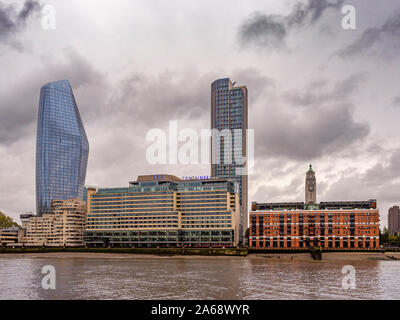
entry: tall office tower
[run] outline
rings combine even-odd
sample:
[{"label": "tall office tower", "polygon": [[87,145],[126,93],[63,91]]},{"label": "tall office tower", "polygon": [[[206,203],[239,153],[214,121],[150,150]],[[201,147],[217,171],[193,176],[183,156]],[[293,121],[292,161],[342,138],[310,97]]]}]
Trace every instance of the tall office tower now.
[{"label": "tall office tower", "polygon": [[[248,128],[248,92],[246,86],[236,86],[229,78],[225,78],[214,81],[211,86],[211,129],[217,129],[218,134],[214,136],[211,141],[211,153],[212,157],[211,172],[212,177],[230,179],[236,182],[239,195],[240,207],[239,241],[243,243],[244,236],[248,226],[248,195],[247,174],[243,160],[247,159],[246,140],[246,132]],[[229,135],[231,139],[228,139]]]},{"label": "tall office tower", "polygon": [[400,210],[398,206],[394,206],[389,209],[388,218],[388,225],[389,233],[392,235],[396,234],[394,233],[400,234]]},{"label": "tall office tower", "polygon": [[37,213],[40,216],[45,213],[49,213],[52,200],[68,200],[74,198],[82,199],[84,190],[88,158],[89,148],[88,140],[83,125],[73,92],[68,80],[47,83],[41,88],[38,118],[37,133],[36,162],[36,191]]},{"label": "tall office tower", "polygon": [[305,204],[315,204],[316,202],[316,180],[315,173],[312,168],[312,166],[310,163],[310,168],[306,174],[305,187]]}]

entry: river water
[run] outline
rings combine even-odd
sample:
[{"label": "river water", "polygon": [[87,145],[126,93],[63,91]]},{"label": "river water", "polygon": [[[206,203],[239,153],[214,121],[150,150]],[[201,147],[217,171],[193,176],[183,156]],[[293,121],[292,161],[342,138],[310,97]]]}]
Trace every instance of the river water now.
[{"label": "river water", "polygon": [[[338,261],[300,261],[242,258],[214,258],[210,257],[182,258],[133,258],[125,259],[103,258],[68,258],[58,259],[52,258],[0,257],[0,299],[400,299],[400,261],[358,261],[354,262]],[[53,265],[56,271],[56,290],[43,290],[41,283],[44,276],[41,272],[44,265]],[[356,289],[345,289],[341,286],[344,275],[340,272],[345,264],[351,264],[356,269]]]}]

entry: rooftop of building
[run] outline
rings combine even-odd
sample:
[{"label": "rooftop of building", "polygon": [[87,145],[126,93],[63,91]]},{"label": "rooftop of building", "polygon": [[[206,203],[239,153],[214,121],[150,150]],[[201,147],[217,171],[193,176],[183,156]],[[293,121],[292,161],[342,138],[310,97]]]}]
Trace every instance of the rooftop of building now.
[{"label": "rooftop of building", "polygon": [[19,227],[15,226],[16,227],[12,227],[4,228],[0,229],[1,232],[17,232],[21,229]]},{"label": "rooftop of building", "polygon": [[144,175],[138,176],[137,180],[135,181],[130,182],[130,184],[138,184],[142,182],[161,182],[184,183],[189,183],[193,182],[210,183],[225,182],[229,182],[230,180],[229,179],[213,177],[203,176],[199,176],[185,177],[185,179],[182,179],[174,175],[164,174],[159,174],[155,175]]},{"label": "rooftop of building", "polygon": [[36,216],[32,213],[24,213],[26,214],[21,214],[20,217],[22,219],[28,219],[33,216]]},{"label": "rooftop of building", "polygon": [[369,209],[377,209],[377,203],[376,199],[371,199],[366,201],[332,201],[308,204],[306,204],[303,202],[290,202],[264,203],[252,202],[252,211],[265,211],[288,210],[336,210]]},{"label": "rooftop of building", "polygon": [[221,78],[216,80],[212,82],[212,87],[216,86],[217,85],[228,85],[232,88],[230,89],[246,89],[247,91],[247,87],[244,85],[236,86],[236,81],[232,81],[229,77],[225,78]]},{"label": "rooftop of building", "polygon": [[186,190],[216,190],[216,188],[221,189],[225,189],[233,194],[236,189],[236,185],[234,181],[229,179],[208,177],[209,176],[186,177],[182,179],[176,176],[167,174],[157,174],[155,175],[139,175],[136,181],[131,181],[128,187],[106,188],[99,188],[96,193],[116,193],[139,192],[161,191]]},{"label": "rooftop of building", "polygon": [[94,188],[95,189],[99,187],[100,186],[94,185],[89,185],[85,184],[84,187],[84,188],[88,189],[89,188]]},{"label": "rooftop of building", "polygon": [[69,80],[59,80],[57,81],[49,82],[44,85],[43,84],[43,88],[49,88],[47,87],[54,88],[64,88],[68,89],[70,88],[70,84]]}]

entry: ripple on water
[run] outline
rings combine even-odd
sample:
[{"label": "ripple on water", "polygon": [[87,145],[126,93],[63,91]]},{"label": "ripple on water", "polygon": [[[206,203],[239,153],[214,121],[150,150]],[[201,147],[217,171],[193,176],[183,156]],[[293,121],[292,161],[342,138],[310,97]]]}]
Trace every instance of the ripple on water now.
[{"label": "ripple on water", "polygon": [[[350,263],[326,261],[318,262],[281,261],[262,259],[234,259],[230,258],[214,259],[205,258],[137,259],[38,259],[1,257],[0,262],[0,299],[265,299],[396,299],[400,299],[400,262],[390,261],[352,262],[356,270],[356,290],[343,290],[341,283],[344,276],[341,272],[343,266]],[[41,268],[45,265],[54,265],[57,273],[57,289],[50,291],[41,289]]]}]

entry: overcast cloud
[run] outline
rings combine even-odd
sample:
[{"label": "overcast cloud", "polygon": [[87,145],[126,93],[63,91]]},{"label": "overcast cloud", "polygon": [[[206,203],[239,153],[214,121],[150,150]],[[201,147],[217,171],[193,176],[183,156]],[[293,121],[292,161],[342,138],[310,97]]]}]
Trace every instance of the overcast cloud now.
[{"label": "overcast cloud", "polygon": [[22,32],[26,26],[27,22],[29,18],[40,10],[41,6],[39,1],[31,0],[25,0],[22,7],[18,10],[16,9],[14,4],[10,4],[10,5],[0,2],[0,45],[8,41],[11,37],[16,35],[18,32]]},{"label": "overcast cloud", "polygon": [[279,48],[286,45],[285,41],[288,34],[295,29],[305,27],[311,26],[323,17],[324,12],[329,9],[333,9],[337,11],[341,6],[345,0],[307,0],[305,3],[301,2],[296,2],[292,10],[289,14],[275,15],[257,12],[250,18],[245,21],[241,26],[239,32],[239,38],[242,44],[254,44],[270,48]]},{"label": "overcast cloud", "polygon": [[[249,127],[255,130],[255,172],[249,178],[249,201],[303,201],[305,172],[311,162],[317,174],[318,200],[365,200],[376,198],[381,211],[382,225],[386,225],[388,208],[399,203],[400,142],[398,128],[400,113],[400,90],[398,85],[399,55],[399,1],[381,0],[379,7],[374,0],[247,1],[199,1],[195,3],[182,0],[160,1],[90,0],[52,1],[57,13],[57,30],[42,30],[40,10],[46,1],[0,1],[0,188],[0,210],[18,220],[19,214],[35,210],[35,150],[37,111],[41,86],[50,81],[68,79],[72,84],[90,144],[87,184],[109,187],[124,186],[141,174],[168,173],[180,176],[211,174],[207,165],[150,165],[146,160],[146,133],[153,128],[168,129],[169,120],[177,120],[179,128],[191,128],[199,131],[210,126],[210,84],[218,78],[229,77],[239,85],[246,85],[249,92]],[[341,7],[346,4],[354,5],[357,13],[357,30],[347,31],[341,28]]]},{"label": "overcast cloud", "polygon": [[351,57],[368,51],[374,48],[379,51],[388,50],[394,50],[398,55],[400,52],[400,10],[396,10],[396,12],[388,17],[386,21],[382,25],[371,27],[366,30],[352,43],[347,46],[341,50],[339,52],[342,57]]}]

